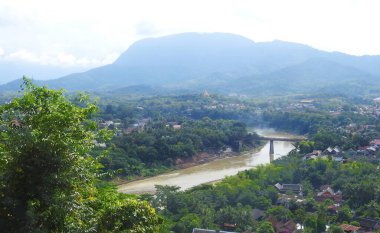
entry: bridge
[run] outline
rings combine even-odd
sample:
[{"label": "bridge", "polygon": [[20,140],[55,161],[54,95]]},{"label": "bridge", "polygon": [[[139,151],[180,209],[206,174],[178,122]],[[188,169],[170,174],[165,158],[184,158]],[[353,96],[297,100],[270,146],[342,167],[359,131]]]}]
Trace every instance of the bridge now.
[{"label": "bridge", "polygon": [[284,141],[295,142],[299,142],[307,139],[304,137],[293,138],[279,137],[269,137],[261,136],[263,137],[259,137],[258,140],[262,140],[269,141],[270,143],[270,149],[269,151],[270,161],[271,163],[274,159],[274,141]]}]

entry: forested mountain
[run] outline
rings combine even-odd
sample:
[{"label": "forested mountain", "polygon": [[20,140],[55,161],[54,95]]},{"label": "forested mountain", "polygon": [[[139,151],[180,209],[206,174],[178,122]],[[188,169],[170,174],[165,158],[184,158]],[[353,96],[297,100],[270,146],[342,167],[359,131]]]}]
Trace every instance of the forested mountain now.
[{"label": "forested mountain", "polygon": [[[62,87],[71,90],[113,90],[117,88],[140,85],[153,85],[156,91],[161,88],[199,90],[206,88],[211,90],[225,93],[238,92],[245,94],[271,94],[280,92],[301,93],[318,91],[353,90],[359,94],[369,91],[368,87],[380,84],[380,56],[353,56],[341,53],[321,51],[301,44],[279,41],[256,43],[244,37],[232,34],[220,33],[203,34],[195,33],[185,33],[168,36],[141,40],[135,43],[112,64],[92,69],[86,72],[72,74],[61,78],[42,82],[53,88],[58,88]],[[0,87],[3,90],[9,90],[19,86],[19,80]],[[126,92],[131,89],[127,88]]]}]

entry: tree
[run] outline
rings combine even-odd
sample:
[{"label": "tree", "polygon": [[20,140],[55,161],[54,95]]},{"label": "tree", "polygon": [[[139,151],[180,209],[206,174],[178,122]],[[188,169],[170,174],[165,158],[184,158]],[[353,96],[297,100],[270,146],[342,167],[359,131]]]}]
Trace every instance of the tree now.
[{"label": "tree", "polygon": [[293,216],[292,212],[288,209],[282,206],[276,206],[267,210],[267,212],[266,212],[268,216],[272,216],[278,220],[285,221],[289,220],[289,219],[293,218]]},{"label": "tree", "polygon": [[174,227],[175,232],[182,233],[192,232],[193,228],[199,228],[201,224],[201,219],[195,214],[191,213],[182,217],[179,221]]},{"label": "tree", "polygon": [[349,206],[345,205],[344,205],[340,207],[338,212],[337,221],[340,222],[346,221],[348,222],[352,220],[353,214]]},{"label": "tree", "polygon": [[312,152],[314,148],[315,142],[311,141],[306,141],[304,140],[298,143],[298,145],[299,149],[301,154],[304,154]]},{"label": "tree", "polygon": [[263,223],[262,221],[257,229],[257,233],[273,233],[275,232],[273,227],[271,223],[267,221],[263,221]]},{"label": "tree", "polygon": [[[101,166],[96,159],[87,154],[93,147],[93,140],[109,139],[107,131],[97,131],[97,124],[89,119],[98,111],[96,105],[89,100],[88,96],[80,94],[70,102],[65,96],[63,90],[51,90],[33,85],[30,80],[24,78],[24,91],[23,96],[15,98],[10,102],[0,107],[0,228],[5,232],[88,232],[103,228],[101,220],[109,214],[116,213],[109,207],[122,209],[124,213],[133,213],[131,209],[145,211],[136,216],[149,219],[143,223],[148,224],[153,228],[159,223],[153,209],[144,203],[132,202],[113,191],[108,192],[107,199],[102,198],[103,194],[95,185],[98,180],[98,171]],[[120,226],[117,232],[122,232],[132,226]],[[114,221],[117,221],[120,215],[116,215]],[[154,232],[152,229],[145,232]]]},{"label": "tree", "polygon": [[160,185],[155,185],[156,191],[156,197],[153,202],[152,205],[157,209],[163,209],[164,211],[168,210],[175,209],[178,207],[176,206],[170,206],[170,199],[179,191],[180,187],[176,186]]},{"label": "tree", "polygon": [[344,231],[340,226],[334,225],[330,225],[330,226],[327,232],[330,233],[344,233]]}]

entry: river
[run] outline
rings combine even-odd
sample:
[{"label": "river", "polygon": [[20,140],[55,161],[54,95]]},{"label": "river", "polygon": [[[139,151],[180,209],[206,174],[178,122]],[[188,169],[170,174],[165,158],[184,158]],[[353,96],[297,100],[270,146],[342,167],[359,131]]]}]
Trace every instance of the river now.
[{"label": "river", "polygon": [[[120,185],[117,189],[121,192],[128,193],[155,193],[155,185],[167,185],[178,186],[183,190],[205,183],[216,181],[222,179],[226,176],[236,175],[240,171],[247,170],[259,165],[267,164],[270,162],[269,153],[269,141],[259,150],[254,150],[246,152],[239,156],[231,157],[212,161],[207,163],[184,169],[177,170],[149,178],[143,179]],[[294,147],[291,142],[279,141],[274,141],[274,160],[289,153]],[[279,132],[272,129],[265,128],[263,129],[254,129],[260,136],[276,137],[296,137],[298,136]]]}]

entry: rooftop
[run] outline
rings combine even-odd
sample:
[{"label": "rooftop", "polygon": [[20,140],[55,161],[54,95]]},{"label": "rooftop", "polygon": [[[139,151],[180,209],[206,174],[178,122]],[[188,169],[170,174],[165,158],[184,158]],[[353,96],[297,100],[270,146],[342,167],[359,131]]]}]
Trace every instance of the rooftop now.
[{"label": "rooftop", "polygon": [[194,228],[193,231],[193,233],[238,233],[236,232],[229,232],[225,231],[213,230],[204,229]]},{"label": "rooftop", "polygon": [[346,232],[354,232],[359,230],[361,228],[359,227],[348,224],[341,224],[340,227]]}]

